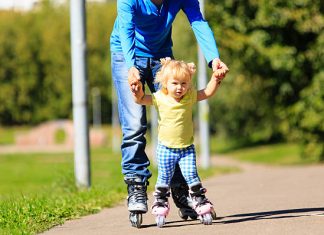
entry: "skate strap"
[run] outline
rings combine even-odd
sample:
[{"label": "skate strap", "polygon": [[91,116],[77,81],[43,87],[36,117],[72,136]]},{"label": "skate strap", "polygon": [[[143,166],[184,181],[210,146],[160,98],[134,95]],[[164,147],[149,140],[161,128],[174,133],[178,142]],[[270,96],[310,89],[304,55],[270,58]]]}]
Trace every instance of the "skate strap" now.
[{"label": "skate strap", "polygon": [[169,205],[164,201],[165,202],[159,201],[155,201],[153,205],[152,204],[152,209],[155,207],[166,207]]},{"label": "skate strap", "polygon": [[158,192],[160,193],[154,192],[153,195],[156,199],[167,199],[165,198],[170,197],[170,192],[162,193]]},{"label": "skate strap", "polygon": [[190,192],[190,195],[193,196],[200,196],[206,193],[207,192],[206,188],[200,188],[198,191],[194,192]]},{"label": "skate strap", "polygon": [[203,198],[200,202],[199,200],[195,207],[197,208],[198,206],[205,205],[207,203],[213,205],[207,198]]}]

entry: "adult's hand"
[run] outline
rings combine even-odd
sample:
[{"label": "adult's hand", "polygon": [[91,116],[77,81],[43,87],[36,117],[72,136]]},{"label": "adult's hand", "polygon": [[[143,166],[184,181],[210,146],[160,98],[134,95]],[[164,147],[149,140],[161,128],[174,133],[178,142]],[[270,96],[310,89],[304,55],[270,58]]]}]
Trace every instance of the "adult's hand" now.
[{"label": "adult's hand", "polygon": [[128,72],[128,82],[132,91],[133,92],[137,92],[139,87],[138,88],[138,84],[140,81],[140,77],[139,72],[137,68],[133,66],[133,67],[130,68]]},{"label": "adult's hand", "polygon": [[229,71],[229,70],[226,64],[219,59],[220,58],[215,58],[212,63],[212,68],[215,75],[219,78],[224,78],[225,76]]}]

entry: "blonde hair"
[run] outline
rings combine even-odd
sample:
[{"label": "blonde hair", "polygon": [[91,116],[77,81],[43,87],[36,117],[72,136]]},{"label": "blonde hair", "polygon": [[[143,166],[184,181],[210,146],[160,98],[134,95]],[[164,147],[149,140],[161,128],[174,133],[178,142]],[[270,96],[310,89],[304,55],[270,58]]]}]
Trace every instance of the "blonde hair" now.
[{"label": "blonde hair", "polygon": [[191,89],[192,85],[192,77],[195,72],[196,68],[194,63],[187,63],[183,61],[174,60],[170,60],[172,59],[168,57],[160,60],[162,65],[158,73],[157,72],[155,83],[159,83],[160,85],[161,91],[166,94],[168,94],[167,87],[167,83],[169,78],[175,78],[180,80],[184,80],[188,82],[189,82],[189,89]]}]

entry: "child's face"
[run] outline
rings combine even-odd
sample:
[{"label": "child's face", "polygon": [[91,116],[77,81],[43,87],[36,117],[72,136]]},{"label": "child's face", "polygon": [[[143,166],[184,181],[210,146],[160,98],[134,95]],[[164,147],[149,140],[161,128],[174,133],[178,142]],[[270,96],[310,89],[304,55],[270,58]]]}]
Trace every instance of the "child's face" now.
[{"label": "child's face", "polygon": [[172,97],[177,100],[181,100],[181,98],[185,95],[189,88],[189,81],[184,79],[170,78],[169,78],[167,82],[167,87],[168,95]]}]

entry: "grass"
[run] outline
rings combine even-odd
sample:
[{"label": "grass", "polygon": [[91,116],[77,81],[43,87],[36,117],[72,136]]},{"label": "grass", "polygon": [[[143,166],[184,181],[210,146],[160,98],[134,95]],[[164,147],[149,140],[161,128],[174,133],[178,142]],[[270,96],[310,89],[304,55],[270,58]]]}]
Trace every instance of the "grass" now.
[{"label": "grass", "polygon": [[0,127],[0,145],[13,144],[14,142],[14,137],[16,130],[17,129],[11,128],[4,128]]},{"label": "grass", "polygon": [[[113,153],[107,148],[92,150],[91,156],[92,186],[90,190],[79,190],[74,186],[73,159],[73,153],[41,154],[0,154],[0,234],[35,234],[46,230],[56,225],[61,224],[66,220],[80,217],[84,215],[98,212],[104,207],[110,207],[126,198],[126,189],[121,172],[120,161],[120,155]],[[232,169],[227,168],[212,168],[205,170],[199,170],[200,176],[203,178],[216,174],[226,173]],[[149,182],[151,182],[149,190],[153,190],[157,175],[156,168],[150,167],[153,175]]]},{"label": "grass", "polygon": [[246,161],[254,163],[260,163],[264,164],[285,166],[286,165],[300,165],[317,163],[315,159],[305,158],[300,157],[300,148],[297,144],[281,143],[282,144],[265,145],[248,148],[244,148],[226,153],[225,155],[231,156],[238,160],[242,161]]},{"label": "grass", "polygon": [[120,170],[119,156],[106,150],[97,150],[92,153],[92,159],[93,185],[91,190],[86,190],[80,191],[74,186],[73,165],[73,154],[13,154],[0,156],[0,193],[1,197],[0,208],[1,212],[0,217],[0,233],[9,234],[15,233],[22,234],[28,234],[41,232],[55,225],[63,223],[67,219],[76,218],[86,214],[97,212],[103,207],[108,207],[113,205],[125,197],[125,191]]},{"label": "grass", "polygon": [[235,140],[228,140],[222,137],[212,136],[210,140],[210,149],[211,153],[215,155],[220,154],[228,157],[232,157],[238,160],[243,161],[254,163],[258,163],[272,165],[278,165],[282,166],[291,165],[296,165],[317,164],[319,163],[317,159],[313,157],[302,157],[301,152],[301,146],[295,143],[280,143],[274,144],[258,145],[251,147],[244,147],[238,148]]}]

